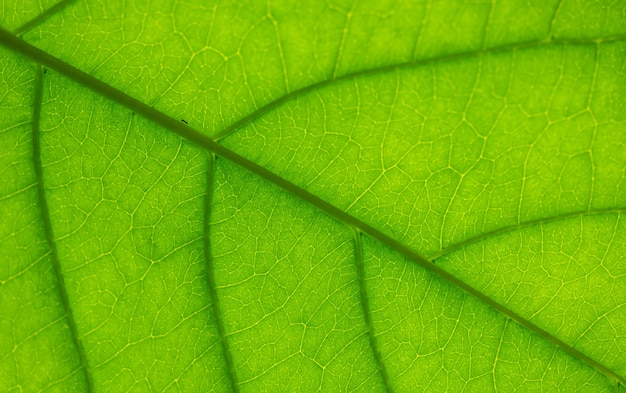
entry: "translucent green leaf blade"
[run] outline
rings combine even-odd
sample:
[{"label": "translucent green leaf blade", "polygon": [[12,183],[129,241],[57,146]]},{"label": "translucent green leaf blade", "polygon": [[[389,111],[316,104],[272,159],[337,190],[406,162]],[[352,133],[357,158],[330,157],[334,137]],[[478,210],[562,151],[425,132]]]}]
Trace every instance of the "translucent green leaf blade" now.
[{"label": "translucent green leaf blade", "polygon": [[624,276],[626,187],[626,2],[549,1],[467,2],[390,1],[290,2],[116,1],[105,3],[66,0],[55,4],[3,2],[0,6],[0,367],[0,391],[242,391],[345,391],[400,392],[427,391],[622,391],[625,384]]}]

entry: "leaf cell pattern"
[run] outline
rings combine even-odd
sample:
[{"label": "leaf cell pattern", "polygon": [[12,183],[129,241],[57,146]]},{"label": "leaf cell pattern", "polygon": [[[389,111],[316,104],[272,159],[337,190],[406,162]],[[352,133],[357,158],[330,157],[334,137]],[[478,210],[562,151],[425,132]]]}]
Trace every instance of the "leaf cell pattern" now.
[{"label": "leaf cell pattern", "polygon": [[130,1],[101,4],[92,1],[4,2],[0,8],[0,170],[4,177],[0,185],[0,388],[4,391],[578,391],[623,391],[626,384],[625,256],[626,146],[626,7],[618,2],[561,1],[545,2],[269,2]]}]

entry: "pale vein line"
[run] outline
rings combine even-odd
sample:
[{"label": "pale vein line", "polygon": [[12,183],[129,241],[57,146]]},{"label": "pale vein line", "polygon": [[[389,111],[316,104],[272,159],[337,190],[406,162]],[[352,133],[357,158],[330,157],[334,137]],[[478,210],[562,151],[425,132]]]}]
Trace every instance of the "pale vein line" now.
[{"label": "pale vein line", "polygon": [[591,209],[592,201],[594,196],[596,183],[596,174],[597,172],[594,157],[594,147],[597,137],[598,122],[594,112],[592,109],[592,97],[593,97],[597,82],[597,76],[599,71],[600,57],[600,49],[597,45],[595,54],[594,71],[593,77],[590,90],[588,96],[586,109],[593,119],[592,136],[589,148],[589,156],[591,168],[591,175],[590,194],[588,202],[588,209]]},{"label": "pale vein line", "polygon": [[353,14],[354,9],[356,5],[357,1],[354,1],[351,5],[350,9],[347,13],[345,18],[344,27],[342,31],[342,35],[337,52],[336,60],[335,61],[332,72],[332,79],[336,79],[345,44],[350,25]]},{"label": "pale vein line", "polygon": [[43,87],[43,70],[41,66],[37,66],[36,77],[36,85],[34,94],[32,131],[33,153],[34,169],[36,177],[38,196],[38,200],[41,211],[43,224],[48,245],[50,249],[50,254],[59,290],[59,293],[73,341],[76,348],[87,385],[87,392],[93,392],[93,382],[90,374],[86,355],[80,340],[75,320],[72,312],[62,271],[56,248],[43,182],[43,175],[41,159],[40,130],[41,107],[42,103]]},{"label": "pale vein line", "polygon": [[208,277],[208,285],[212,301],[212,308],[216,323],[223,354],[227,367],[228,377],[233,393],[239,392],[239,386],[233,361],[232,356],[227,339],[217,294],[215,279],[215,268],[213,265],[213,258],[211,252],[210,232],[211,222],[211,206],[214,192],[215,158],[214,154],[209,154],[208,163],[206,193],[204,211],[204,251]]},{"label": "pale vein line", "polygon": [[365,269],[363,259],[363,255],[361,239],[361,234],[358,230],[354,230],[355,255],[357,270],[359,284],[360,300],[367,328],[370,344],[372,348],[375,360],[381,375],[386,391],[390,393],[393,393],[389,377],[387,373],[385,365],[382,359],[376,338],[373,324],[365,280]]},{"label": "pale vein line", "polygon": [[267,9],[268,15],[267,15],[273,26],[275,37],[276,42],[282,67],[283,78],[285,86],[285,90],[287,93],[290,91],[288,75],[287,67],[280,37],[280,34],[277,20],[274,17],[271,10],[271,5],[269,0],[267,2]]},{"label": "pale vein line", "polygon": [[23,34],[29,30],[65,8],[67,6],[76,0],[63,0],[43,12],[36,17],[29,21],[24,24],[13,31],[14,34],[19,35]]},{"label": "pale vein line", "polygon": [[557,221],[567,220],[571,218],[607,214],[615,214],[626,213],[626,208],[608,208],[604,209],[587,210],[540,218],[503,227],[471,237],[467,239],[448,246],[434,253],[424,256],[429,260],[433,261],[443,256],[473,244],[510,232],[533,226],[545,224]]},{"label": "pale vein line", "polygon": [[[274,173],[221,145],[209,137],[180,122],[69,64],[27,43],[0,27],[0,43],[12,50],[23,55],[37,63],[48,67],[76,82],[163,127],[196,145],[234,163],[308,203],[351,228],[355,229],[374,238],[423,268],[464,291],[495,310],[514,320],[524,327],[532,331],[566,352],[584,362],[610,378],[626,385],[626,379],[533,323],[514,312],[428,260],[407,245],[385,234],[366,223]],[[395,69],[400,66],[377,68],[377,73],[384,69]],[[599,40],[592,40],[583,42],[597,44]],[[626,38],[625,34],[618,39]],[[573,43],[581,41],[574,39]]]},{"label": "pale vein line", "polygon": [[0,201],[4,201],[14,197],[21,194],[34,187],[36,187],[36,183],[33,183],[28,185],[9,194],[4,195],[0,197]]},{"label": "pale vein line", "polygon": [[496,371],[498,360],[500,353],[502,345],[506,332],[507,327],[509,320],[507,319],[504,324],[499,342],[499,343],[495,356],[492,369],[492,379],[494,387],[495,392],[497,392],[498,391],[496,378]]}]

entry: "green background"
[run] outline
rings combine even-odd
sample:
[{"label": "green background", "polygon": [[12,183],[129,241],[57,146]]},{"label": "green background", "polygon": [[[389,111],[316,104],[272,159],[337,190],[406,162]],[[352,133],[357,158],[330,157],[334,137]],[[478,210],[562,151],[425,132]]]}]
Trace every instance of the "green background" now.
[{"label": "green background", "polygon": [[0,2],[0,300],[0,391],[61,391],[424,392],[603,392],[626,392],[626,20],[625,1],[252,1],[96,1],[29,2],[8,0]]}]

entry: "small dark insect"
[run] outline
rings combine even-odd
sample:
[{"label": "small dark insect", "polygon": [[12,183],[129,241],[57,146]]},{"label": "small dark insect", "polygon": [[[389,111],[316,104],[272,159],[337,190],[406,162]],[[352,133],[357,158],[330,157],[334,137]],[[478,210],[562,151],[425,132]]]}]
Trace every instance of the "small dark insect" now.
[{"label": "small dark insect", "polygon": [[181,119],[182,122],[186,124],[190,124],[184,119]]}]

